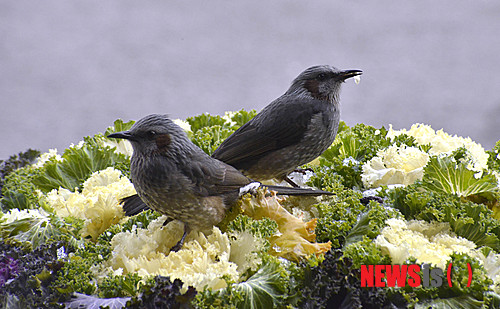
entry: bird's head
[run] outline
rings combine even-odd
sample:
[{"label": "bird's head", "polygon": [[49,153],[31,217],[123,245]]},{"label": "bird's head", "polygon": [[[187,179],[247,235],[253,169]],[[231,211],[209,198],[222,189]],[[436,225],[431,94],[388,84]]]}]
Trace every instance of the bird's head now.
[{"label": "bird's head", "polygon": [[130,130],[109,134],[107,138],[118,138],[130,140],[134,150],[134,154],[139,154],[148,155],[156,153],[165,153],[174,148],[174,145],[182,144],[183,140],[188,140],[184,130],[177,125],[165,115],[153,114],[145,117],[139,120],[132,126]]},{"label": "bird's head", "polygon": [[309,95],[320,100],[326,100],[331,102],[336,101],[338,102],[341,85],[345,80],[362,74],[362,71],[358,70],[340,70],[334,67],[327,65],[320,65],[311,67],[302,72],[292,83],[286,94],[302,94]]}]

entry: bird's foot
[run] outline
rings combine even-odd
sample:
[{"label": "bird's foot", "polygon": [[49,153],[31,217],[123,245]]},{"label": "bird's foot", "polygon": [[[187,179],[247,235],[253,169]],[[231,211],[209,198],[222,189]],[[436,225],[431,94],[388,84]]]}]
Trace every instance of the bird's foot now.
[{"label": "bird's foot", "polygon": [[190,230],[189,226],[185,223],[184,224],[184,232],[181,238],[170,250],[171,252],[175,252],[179,251],[182,247],[184,243],[185,239],[187,235],[190,231]]},{"label": "bird's foot", "polygon": [[178,240],[180,241],[169,250],[172,252],[177,252],[182,248],[183,244],[183,239],[180,239],[182,240]]},{"label": "bird's foot", "polygon": [[251,182],[251,183],[244,186],[239,189],[239,195],[240,197],[248,193],[250,193],[253,195],[255,195],[257,191],[257,190],[261,185],[261,183],[257,182]]},{"label": "bird's foot", "polygon": [[301,187],[298,185],[292,180],[287,176],[285,176],[284,180],[293,187],[297,188]]}]

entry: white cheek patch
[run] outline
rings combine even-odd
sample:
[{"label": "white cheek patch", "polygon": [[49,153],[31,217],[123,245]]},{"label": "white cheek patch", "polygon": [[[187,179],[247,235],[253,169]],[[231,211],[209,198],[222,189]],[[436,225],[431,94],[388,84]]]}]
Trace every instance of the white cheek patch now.
[{"label": "white cheek patch", "polygon": [[355,76],[354,75],[354,80],[356,84],[359,84],[361,79],[361,76],[359,75]]},{"label": "white cheek patch", "polygon": [[239,191],[239,196],[242,196],[246,194],[247,193],[254,191],[260,187],[261,183],[257,182],[253,182],[245,186],[240,188]]}]

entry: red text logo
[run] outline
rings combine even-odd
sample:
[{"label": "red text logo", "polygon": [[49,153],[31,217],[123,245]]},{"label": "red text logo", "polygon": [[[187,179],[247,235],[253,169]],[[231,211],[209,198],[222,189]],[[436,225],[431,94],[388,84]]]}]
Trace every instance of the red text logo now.
[{"label": "red text logo", "polygon": [[[404,286],[416,287],[420,286],[427,287],[439,287],[443,284],[444,272],[441,268],[431,268],[429,264],[424,264],[420,265],[416,264],[412,264],[408,265],[361,265],[361,287],[406,287]],[[452,273],[452,263],[449,263],[446,273],[447,284],[452,288],[452,283],[451,279]],[[469,275],[467,287],[470,286],[472,279],[472,269],[469,263],[467,263],[468,271]]]}]

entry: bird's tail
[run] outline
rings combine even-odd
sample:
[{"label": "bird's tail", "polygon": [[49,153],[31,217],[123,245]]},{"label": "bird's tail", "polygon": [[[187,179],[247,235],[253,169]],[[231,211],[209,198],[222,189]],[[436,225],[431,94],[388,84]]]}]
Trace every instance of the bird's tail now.
[{"label": "bird's tail", "polygon": [[143,211],[150,209],[149,208],[141,199],[137,194],[134,194],[134,195],[126,197],[122,199],[121,198],[122,207],[124,211],[126,216],[133,216],[138,214],[142,212]]},{"label": "bird's tail", "polygon": [[[278,195],[285,195],[308,196],[331,195],[336,194],[331,192],[320,190],[308,189],[304,188],[286,187],[282,186],[262,185],[262,186],[267,188],[271,191],[276,191]],[[144,211],[150,209],[141,199],[136,193],[134,195],[121,199],[122,207],[124,211],[126,216],[133,216],[138,214]]]},{"label": "bird's tail", "polygon": [[287,195],[308,196],[330,195],[335,195],[335,193],[321,190],[318,190],[305,188],[287,187],[281,186],[263,185],[263,187],[267,187],[270,191],[276,191],[278,196],[279,195]]}]

